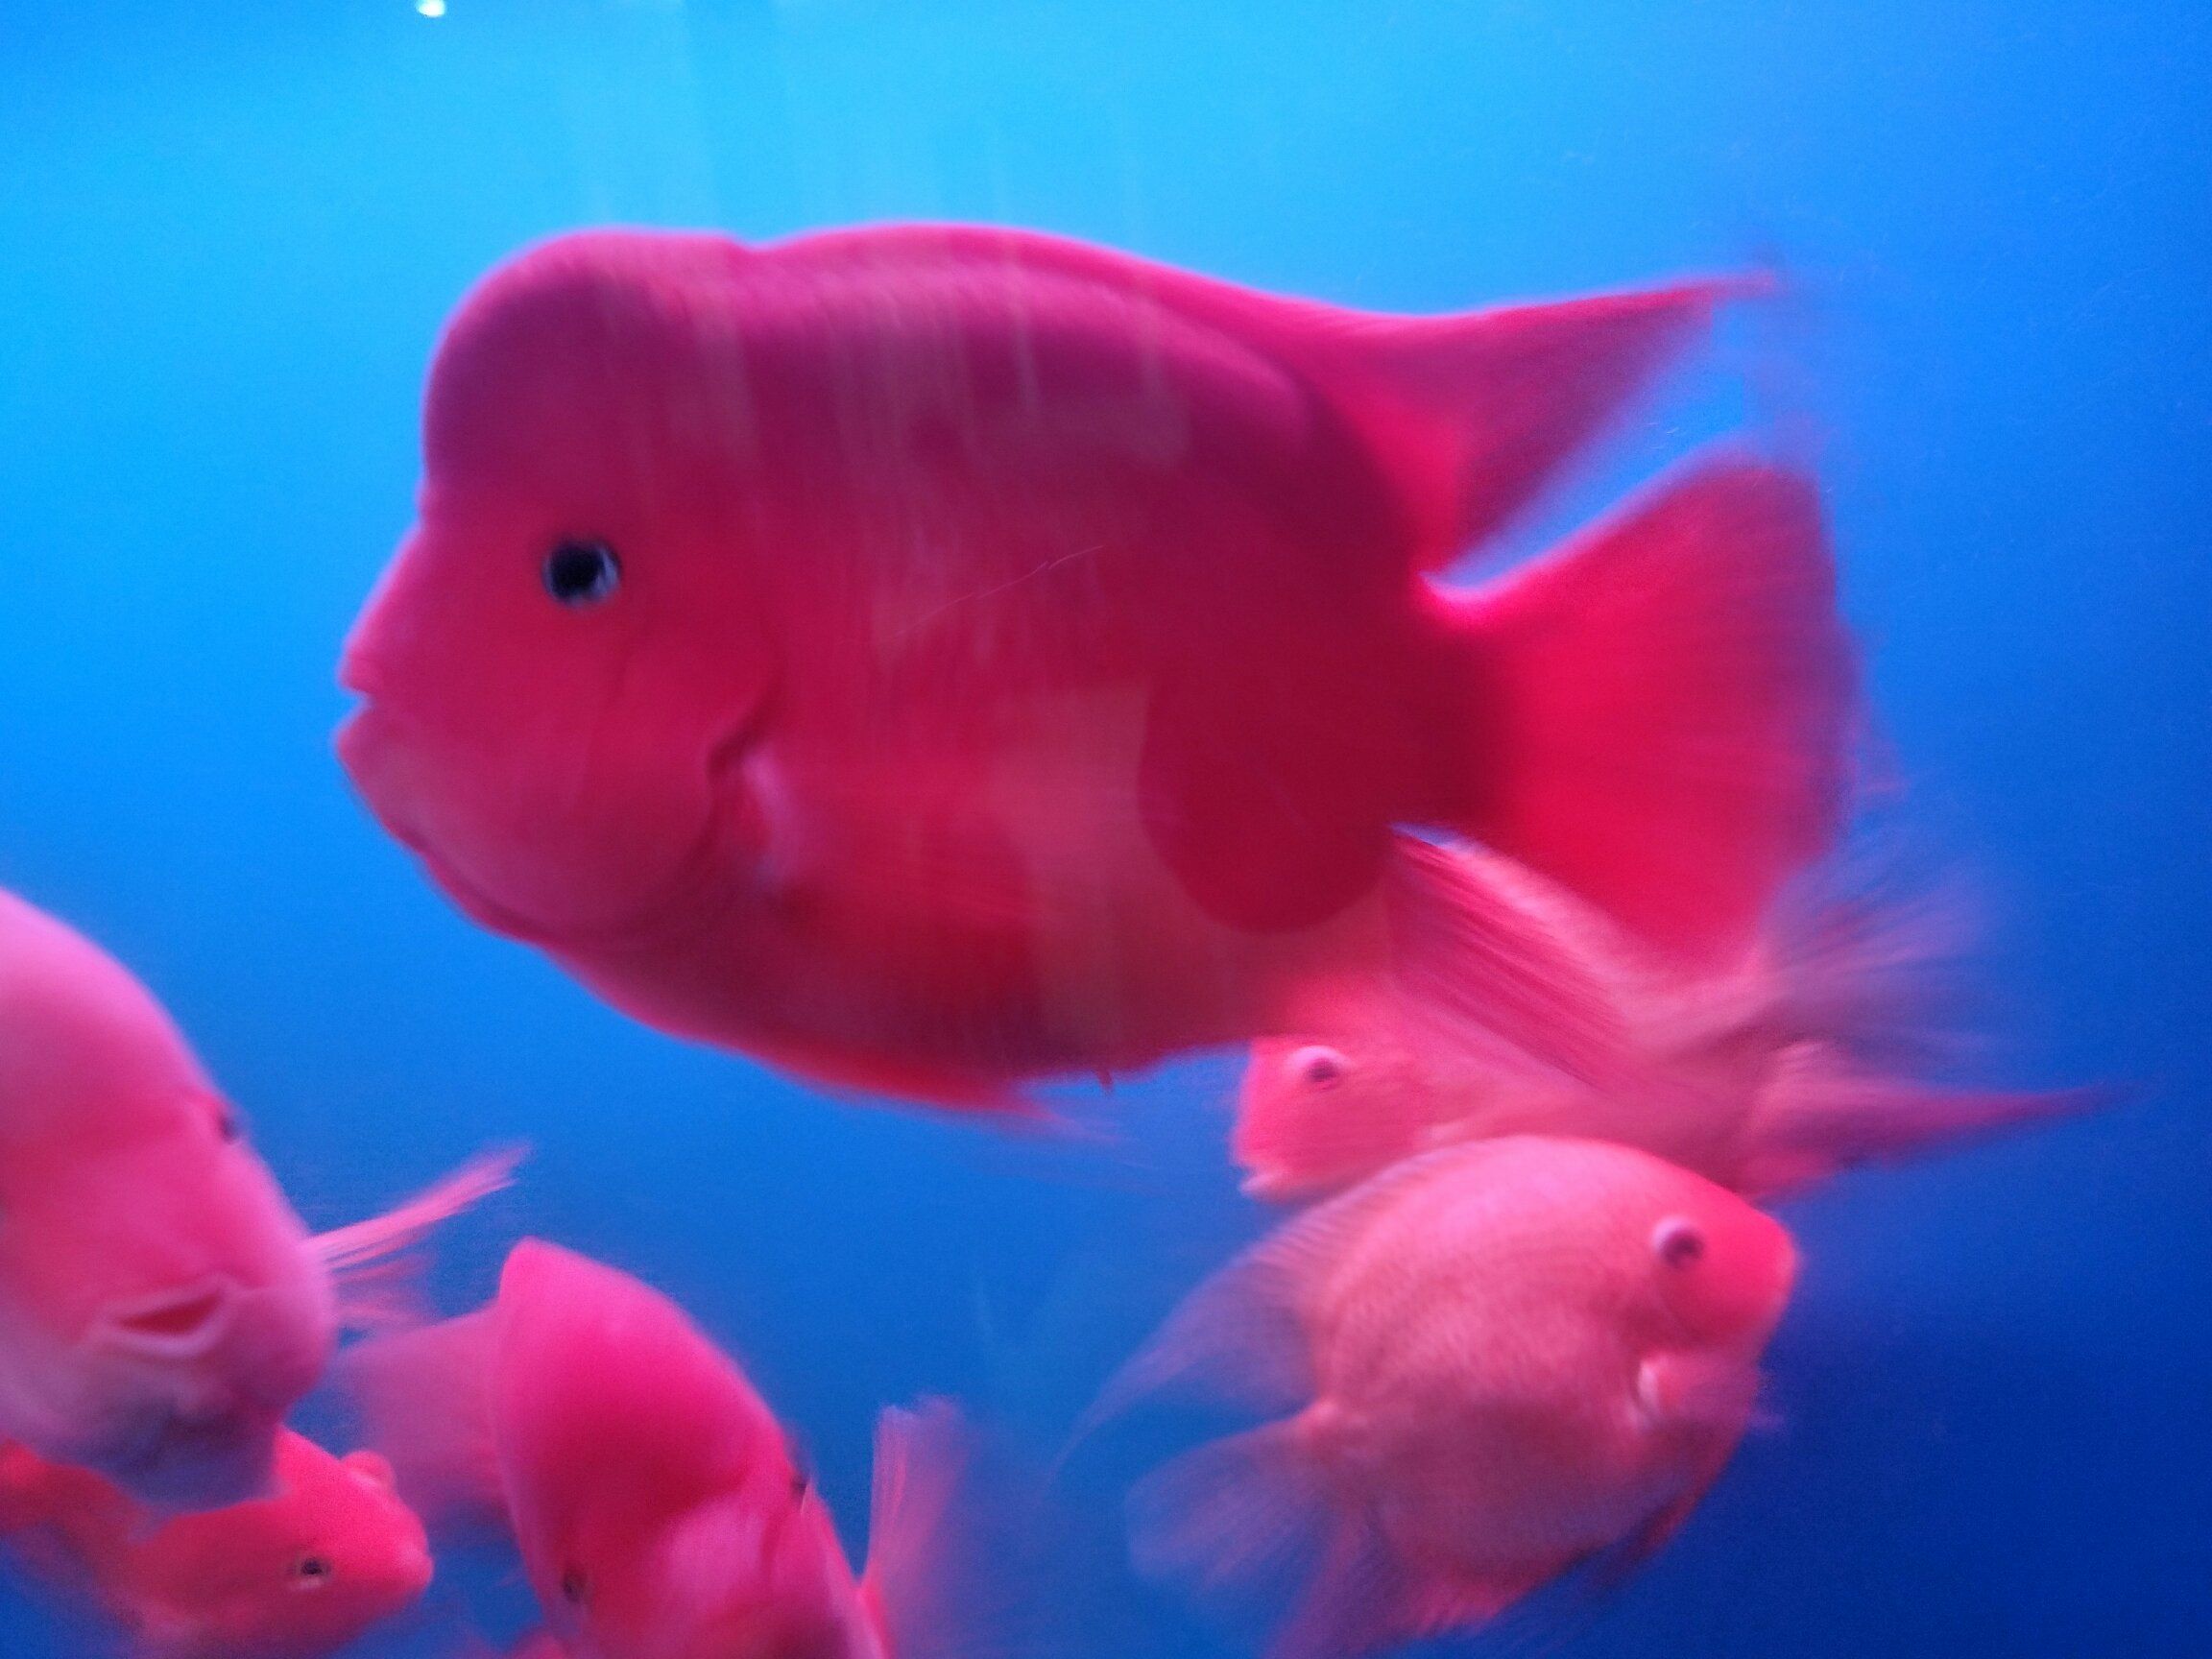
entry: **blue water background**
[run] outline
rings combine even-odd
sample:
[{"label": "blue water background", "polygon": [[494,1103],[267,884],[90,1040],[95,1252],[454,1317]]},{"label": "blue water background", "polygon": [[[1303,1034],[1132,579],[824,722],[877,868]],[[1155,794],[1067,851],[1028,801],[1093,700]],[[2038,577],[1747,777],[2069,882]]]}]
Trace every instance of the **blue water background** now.
[{"label": "blue water background", "polygon": [[[441,316],[489,263],[541,233],[607,219],[721,227],[749,237],[879,217],[978,217],[1070,231],[1249,282],[1378,308],[1440,309],[1770,257],[1795,276],[1795,298],[1631,438],[1624,471],[1743,408],[1821,466],[1894,764],[2001,902],[1994,988],[2009,1077],[2125,1080],[2140,1096],[2107,1117],[1925,1166],[1855,1178],[1789,1208],[1810,1265],[1772,1360],[1779,1429],[1754,1439],[1676,1545],[1620,1597],[1556,1625],[1587,1656],[2140,1655],[2212,1651],[2212,10],[2198,0],[1767,0],[1037,6],[458,0],[436,21],[395,0],[274,6],[11,0],[0,13],[0,881],[73,919],[135,965],[180,1015],[313,1222],[349,1218],[497,1138],[536,1141],[527,1188],[457,1235],[441,1288],[481,1295],[504,1236],[527,1227],[604,1256],[666,1286],[741,1352],[805,1445],[857,1546],[875,1409],[929,1389],[992,1401],[1044,1442],[1172,1297],[1255,1227],[1219,1155],[1227,1060],[1197,1061],[1123,1091],[1126,1142],[1058,1150],[820,1098],[752,1065],[655,1037],[447,908],[353,801],[329,751],[337,641],[409,516],[419,380]],[[1087,1650],[1167,1655],[1222,1650],[1171,1598],[1116,1578],[1097,1549]],[[461,1590],[517,1614],[515,1586],[465,1565],[420,1618],[364,1651],[455,1655]],[[36,1659],[67,1650],[25,1603],[0,1599],[0,1653]],[[1071,1475],[1071,1501],[1102,1525],[1118,1470],[1104,1453]]]}]

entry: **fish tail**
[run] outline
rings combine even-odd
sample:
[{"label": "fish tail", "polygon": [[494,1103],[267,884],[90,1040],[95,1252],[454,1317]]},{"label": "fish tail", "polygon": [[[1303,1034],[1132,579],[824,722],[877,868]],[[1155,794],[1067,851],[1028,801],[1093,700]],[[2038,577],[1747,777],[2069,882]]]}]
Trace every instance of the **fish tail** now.
[{"label": "fish tail", "polygon": [[1867,1073],[1834,1045],[1807,1042],[1795,1045],[1779,1058],[1760,1100],[1752,1140],[1755,1149],[1739,1179],[1745,1190],[1770,1193],[1819,1180],[1857,1164],[1903,1161],[2001,1135],[2065,1120],[2116,1103],[2120,1092],[2095,1087],[2044,1091],[1954,1089]]},{"label": "fish tail", "polygon": [[868,1558],[860,1592],[888,1659],[1006,1659],[1066,1651],[1061,1631],[1070,1601],[1070,1565],[1060,1557],[1058,1518],[1046,1512],[1043,1481],[1018,1469],[958,1407],[933,1398],[909,1408],[889,1408],[878,1417]]},{"label": "fish tail", "polygon": [[494,1444],[491,1404],[491,1372],[498,1330],[494,1306],[457,1318],[383,1335],[346,1350],[335,1364],[336,1379],[362,1410],[368,1444],[391,1461],[400,1496],[429,1523],[504,1527],[506,1512]]},{"label": "fish tail", "polygon": [[1652,943],[1691,958],[1714,960],[1742,945],[1787,878],[1830,848],[1842,822],[1857,709],[1856,660],[1837,607],[1834,568],[1816,491],[1808,478],[1738,449],[1722,448],[1695,459],[1562,547],[1472,594],[1444,600],[1452,640],[1445,695],[1469,735],[1461,777],[1444,781],[1434,817],[1575,890]]}]

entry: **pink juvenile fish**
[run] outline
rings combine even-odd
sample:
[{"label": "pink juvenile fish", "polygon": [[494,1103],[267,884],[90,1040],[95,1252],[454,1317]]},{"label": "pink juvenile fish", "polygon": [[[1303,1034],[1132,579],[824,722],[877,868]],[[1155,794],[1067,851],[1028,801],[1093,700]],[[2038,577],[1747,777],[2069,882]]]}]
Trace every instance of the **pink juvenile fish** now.
[{"label": "pink juvenile fish", "polygon": [[1727,972],[1696,975],[1653,956],[1587,905],[1502,858],[1469,852],[1458,855],[1468,876],[1521,911],[1578,963],[1619,1018],[1630,1058],[1602,1088],[1533,1067],[1498,1045],[1454,1043],[1379,986],[1315,986],[1302,1016],[1303,1033],[1256,1042],[1242,1080],[1232,1147],[1253,1196],[1296,1201],[1340,1190],[1415,1153],[1447,1143],[1524,1133],[1600,1139],[1639,1146],[1755,1198],[1822,1180],[1854,1164],[1925,1155],[1962,1141],[2051,1121],[2104,1104],[2109,1096],[2090,1090],[2032,1093],[1946,1089],[1900,1074],[1898,1053],[1923,1045],[1934,1019],[1937,971],[1957,949],[1950,924],[1911,896],[1853,895],[1776,916],[1745,961]]},{"label": "pink juvenile fish", "polygon": [[1782,1227],[1721,1188],[1637,1150],[1599,1142],[1516,1137],[1443,1149],[1400,1166],[1291,1222],[1193,1294],[1103,1396],[1095,1418],[1161,1390],[1192,1384],[1276,1417],[1262,1426],[1197,1449],[1146,1479],[1130,1504],[1139,1565],[1263,1605],[1275,1622],[1275,1659],[1339,1659],[1484,1623],[1536,1588],[1586,1561],[1641,1559],[1678,1527],[1730,1457],[1754,1407],[1760,1357],[1791,1293],[1796,1253]]},{"label": "pink juvenile fish", "polygon": [[396,1494],[390,1466],[374,1454],[356,1452],[340,1459],[288,1430],[278,1436],[273,1495],[228,1507],[166,1520],[89,1470],[48,1463],[19,1446],[0,1446],[0,1554],[12,1558],[68,1609],[119,1632],[130,1659],[323,1659],[418,1601],[433,1576],[423,1527]]},{"label": "pink juvenile fish", "polygon": [[58,921],[0,892],[0,1435],[58,1463],[85,1465],[149,1503],[186,1508],[229,1503],[265,1490],[283,1413],[316,1382],[331,1352],[340,1312],[331,1275],[365,1268],[506,1181],[513,1158],[486,1158],[393,1214],[313,1239],[244,1137],[238,1114],[217,1090],[157,1001],[118,963]]},{"label": "pink juvenile fish", "polygon": [[1613,1033],[1552,953],[1403,826],[1464,832],[1544,868],[1671,950],[1724,950],[1834,828],[1853,673],[1815,491],[1799,476],[1733,452],[1707,456],[1546,560],[1471,593],[1431,580],[1529,501],[1740,284],[1710,283],[1441,318],[1387,318],[1269,297],[1078,244],[1019,231],[916,226],[842,231],[754,250],[716,236],[605,230],[562,237],[493,273],[451,321],[429,376],[419,518],[352,634],[340,677],[365,699],[339,749],[370,806],[470,917],[540,947],[618,1008],[666,1030],[743,1049],[822,1081],[955,1105],[1003,1105],[1025,1079],[1137,1069],[1181,1049],[1278,1030],[1287,999],[1314,974],[1398,974],[1447,1027],[1487,1026],[1578,1075],[1602,1072]]},{"label": "pink juvenile fish", "polygon": [[665,1298],[626,1275],[544,1242],[525,1239],[508,1258],[494,1303],[459,1320],[369,1342],[348,1356],[347,1375],[399,1471],[401,1487],[434,1514],[476,1513],[511,1529],[548,1625],[520,1651],[580,1659],[726,1659],[737,1653],[780,1659],[954,1659],[938,1617],[932,1565],[964,1468],[964,1430],[949,1406],[885,1413],[880,1423],[868,1571],[855,1578],[821,1498],[793,1460],[783,1430],[739,1368]]}]

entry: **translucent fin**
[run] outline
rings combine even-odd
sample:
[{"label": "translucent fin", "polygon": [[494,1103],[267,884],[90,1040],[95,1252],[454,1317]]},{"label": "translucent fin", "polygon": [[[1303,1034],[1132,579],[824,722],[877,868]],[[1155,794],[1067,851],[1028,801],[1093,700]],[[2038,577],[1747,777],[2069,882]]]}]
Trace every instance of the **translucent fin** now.
[{"label": "translucent fin", "polygon": [[1066,1651],[1065,1620],[1077,1590],[1060,1549],[1066,1528],[1046,1506],[1043,1485],[948,1401],[929,1399],[909,1409],[888,1409],[878,1418],[869,1555],[861,1589],[890,1659],[1028,1659]]},{"label": "translucent fin", "polygon": [[448,1321],[374,1338],[343,1352],[336,1364],[336,1378],[361,1407],[368,1443],[391,1461],[401,1497],[431,1525],[506,1527],[507,1519],[491,1410],[491,1373],[500,1324],[495,1305]]},{"label": "translucent fin", "polygon": [[1484,878],[1485,866],[1411,837],[1401,836],[1385,880],[1394,948],[1391,974],[1415,1042],[1432,1041],[1450,1051],[1491,1051],[1509,1064],[1501,1046],[1585,1084],[1601,1087],[1615,1082],[1625,1063],[1624,1035],[1615,1000],[1587,966],[1522,905]]},{"label": "translucent fin", "polygon": [[1315,1387],[1306,1318],[1314,1288],[1379,1210],[1397,1201],[1408,1189],[1493,1153],[1494,1145],[1479,1142],[1447,1147],[1408,1160],[1288,1221],[1193,1290],[1138,1353],[1111,1379],[1078,1425],[1078,1436],[1155,1396],[1187,1395],[1270,1415],[1296,1412],[1312,1402]]},{"label": "translucent fin", "polygon": [[1531,1583],[1491,1584],[1429,1578],[1397,1559],[1362,1506],[1334,1495],[1325,1470],[1312,1458],[1304,1421],[1292,1417],[1204,1445],[1167,1463],[1139,1483],[1128,1502],[1133,1558],[1141,1574],[1183,1583],[1204,1601],[1255,1618],[1269,1630],[1269,1659],[1349,1659],[1431,1634],[1483,1623],[1524,1593]]},{"label": "translucent fin", "polygon": [[512,1186],[516,1170],[529,1154],[526,1146],[514,1146],[481,1153],[425,1190],[382,1214],[315,1236],[309,1244],[337,1284],[341,1319],[352,1330],[382,1330],[418,1322],[420,1315],[411,1289],[412,1276],[395,1270],[393,1259],[420,1244],[434,1229],[489,1196]]},{"label": "translucent fin", "polygon": [[1906,1161],[1981,1140],[2067,1119],[2107,1107],[2123,1097],[2117,1090],[2091,1088],[2040,1092],[1956,1090],[1864,1074],[1832,1045],[1802,1042],[1779,1058],[1763,1094],[1752,1139],[1753,1150],[1739,1178],[1746,1192],[1768,1194],[1822,1180],[1857,1164]]}]

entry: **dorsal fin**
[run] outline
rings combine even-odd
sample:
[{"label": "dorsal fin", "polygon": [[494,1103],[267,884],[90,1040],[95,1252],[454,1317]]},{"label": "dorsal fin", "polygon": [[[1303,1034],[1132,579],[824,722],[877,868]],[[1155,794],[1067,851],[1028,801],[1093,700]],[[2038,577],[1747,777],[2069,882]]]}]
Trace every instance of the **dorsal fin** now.
[{"label": "dorsal fin", "polygon": [[1496,532],[1538,496],[1567,461],[1591,443],[1707,326],[1718,304],[1764,291],[1759,277],[1719,277],[1662,287],[1432,318],[1399,318],[1342,313],[1331,345],[1343,355],[1353,384],[1336,389],[1416,510],[1422,565],[1436,570]]}]

